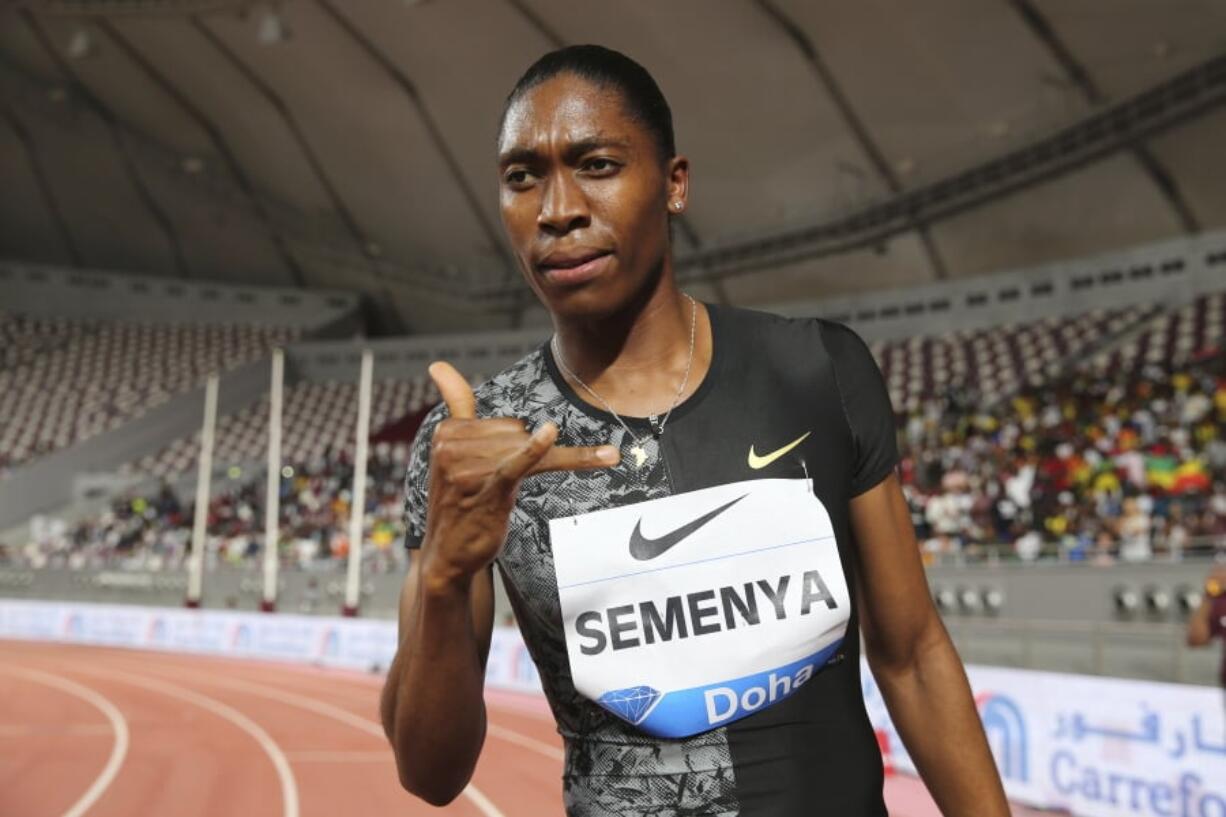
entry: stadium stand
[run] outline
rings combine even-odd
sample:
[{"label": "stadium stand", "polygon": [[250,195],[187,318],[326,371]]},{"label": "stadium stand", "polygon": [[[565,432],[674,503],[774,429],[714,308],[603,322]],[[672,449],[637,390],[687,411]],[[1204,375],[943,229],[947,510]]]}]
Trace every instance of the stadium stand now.
[{"label": "stadium stand", "polygon": [[16,313],[0,312],[0,371],[11,369],[33,361],[38,356],[58,347],[91,330],[89,322],[73,320],[61,317],[34,316]]},{"label": "stadium stand", "polygon": [[[104,568],[157,572],[182,570],[188,552],[194,508],[165,482],[156,492],[117,497],[104,512],[72,525],[53,520],[35,530],[24,548],[0,556],[0,561],[37,568],[99,569]],[[329,448],[321,457],[283,468],[280,495],[281,561],[284,566],[305,570],[337,568],[343,564],[349,551],[348,529],[353,478],[352,451]],[[403,537],[401,483],[407,461],[408,445],[384,443],[373,446],[368,459],[363,571],[367,575],[402,570],[407,559],[396,543]],[[263,543],[264,474],[233,471],[234,476],[217,486],[209,504],[206,568],[255,564]]]},{"label": "stadium stand", "polygon": [[[283,406],[282,458],[289,463],[309,463],[352,446],[358,404],[356,383],[328,382],[301,382],[286,389]],[[268,443],[268,397],[263,398],[237,413],[220,418],[215,433],[214,460],[229,463],[258,462],[264,457]],[[428,378],[423,374],[409,380],[389,379],[372,383],[371,428],[378,429],[407,413],[413,413],[437,400],[437,392]],[[141,473],[156,477],[173,479],[194,469],[199,450],[200,436],[197,432],[189,438],[180,438],[159,452],[121,466],[121,473]]]},{"label": "stadium stand", "polygon": [[[178,394],[200,384],[209,372],[229,370],[264,356],[272,347],[294,340],[299,330],[286,327],[247,325],[201,325],[76,321],[45,321],[14,316],[5,321],[20,340],[13,359],[17,362],[0,371],[0,476],[31,460],[119,426]],[[39,331],[45,325],[54,331]]]},{"label": "stadium stand", "polygon": [[1181,365],[1219,350],[1226,335],[1226,292],[1201,294],[1192,303],[1158,315],[1140,327],[1135,336],[1110,351],[1095,356],[1090,364],[1096,372],[1128,371],[1134,376],[1140,376],[1143,366],[1169,362]]},{"label": "stadium stand", "polygon": [[[1136,561],[1226,546],[1226,357],[1219,342],[1223,293],[1208,293],[1187,306],[1157,316],[1153,307],[1134,307],[872,344],[898,409],[903,481],[918,534],[930,563],[944,559]],[[332,566],[346,550],[356,383],[304,381],[287,388],[283,413],[282,562],[307,569]],[[51,531],[18,559],[27,563],[154,568],[179,566],[185,551],[192,515],[170,486],[194,471],[199,442],[198,433],[125,465],[122,471],[168,481],[157,492],[123,496],[99,517]],[[263,536],[262,465],[268,438],[267,397],[218,420],[214,461],[228,471],[210,506],[210,550],[218,563],[242,563],[257,556]],[[400,491],[408,439],[384,439],[372,448],[365,558],[376,572],[399,565]],[[371,428],[380,429],[406,416],[419,418],[438,396],[427,376],[380,379],[373,387]],[[1139,350],[1143,365],[1124,364],[1133,349]],[[1155,359],[1153,347],[1185,352]]]},{"label": "stadium stand", "polygon": [[869,345],[884,374],[896,412],[914,411],[919,408],[922,400],[955,390],[974,391],[983,401],[994,402],[1012,394],[1024,386],[1039,386],[1063,372],[1069,360],[1099,346],[1113,336],[1134,326],[1158,310],[1153,307],[1134,307],[1115,310],[1098,310],[1080,315],[951,332],[946,334],[875,342]]},{"label": "stadium stand", "polygon": [[[353,448],[358,398],[356,383],[302,382],[286,389],[283,416],[281,502],[282,556],[284,564],[305,569],[337,566],[347,554]],[[35,566],[87,568],[114,567],[155,571],[180,569],[187,552],[194,506],[180,499],[170,483],[194,472],[199,449],[199,433],[121,468],[122,473],[152,476],[165,480],[156,491],[119,496],[105,511],[73,525],[50,523],[36,531],[20,554],[10,554],[10,561]],[[209,565],[248,563],[258,555],[263,538],[264,478],[261,464],[267,448],[268,400],[266,396],[243,410],[221,418],[217,425],[214,456],[228,475],[217,486],[209,506]],[[391,545],[403,537],[400,490],[408,454],[408,439],[377,441],[368,457],[365,571],[379,573],[403,566],[404,555]],[[380,435],[395,436],[394,430],[378,431],[406,416],[420,416],[438,399],[437,390],[424,374],[409,380],[390,379],[372,383],[371,426]],[[409,440],[415,426],[406,428]]]},{"label": "stadium stand", "polygon": [[1001,549],[983,546],[998,542],[1008,547],[1003,556],[1029,561],[1044,556],[1109,563],[1116,559],[1143,561],[1158,555],[1175,559],[1192,549],[1226,549],[1226,355],[1220,345],[1211,354],[1203,348],[1199,360],[1151,360],[1140,368],[1080,368],[993,405],[979,405],[960,396],[931,399],[902,418],[903,476],[917,531],[930,558],[955,555],[962,559],[1002,557]]}]

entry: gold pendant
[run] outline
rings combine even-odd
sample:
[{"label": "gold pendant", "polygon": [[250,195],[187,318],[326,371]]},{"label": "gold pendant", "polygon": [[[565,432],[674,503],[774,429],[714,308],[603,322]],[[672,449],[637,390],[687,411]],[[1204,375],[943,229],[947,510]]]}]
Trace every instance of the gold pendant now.
[{"label": "gold pendant", "polygon": [[647,454],[641,445],[635,445],[629,450],[635,459],[635,467],[642,467],[647,458]]}]

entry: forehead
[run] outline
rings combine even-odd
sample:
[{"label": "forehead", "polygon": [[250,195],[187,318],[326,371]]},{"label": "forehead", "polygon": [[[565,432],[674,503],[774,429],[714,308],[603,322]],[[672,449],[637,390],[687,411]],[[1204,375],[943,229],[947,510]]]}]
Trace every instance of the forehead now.
[{"label": "forehead", "polygon": [[563,73],[549,79],[521,94],[507,110],[498,144],[500,154],[512,148],[546,149],[599,137],[631,142],[650,138],[643,126],[627,113],[621,92],[615,88],[601,86],[572,74]]}]

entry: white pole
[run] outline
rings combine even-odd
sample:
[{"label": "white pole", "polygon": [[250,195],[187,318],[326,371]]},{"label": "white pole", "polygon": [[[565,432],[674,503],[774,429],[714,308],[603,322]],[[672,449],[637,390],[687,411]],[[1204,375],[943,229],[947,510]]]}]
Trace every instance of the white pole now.
[{"label": "white pole", "polygon": [[268,612],[274,611],[276,606],[279,557],[278,551],[279,531],[279,496],[281,460],[282,402],[283,397],[284,351],[279,348],[273,350],[269,411],[269,444],[267,456],[267,468],[265,530],[263,560],[264,583],[261,610]]},{"label": "white pole", "polygon": [[204,414],[196,491],[193,530],[192,534],[186,606],[194,608],[201,605],[206,529],[210,490],[210,482],[219,379],[217,373],[208,375],[206,386]]},{"label": "white pole", "polygon": [[366,473],[369,430],[373,356],[371,350],[367,349],[362,353],[359,388],[359,397],[354,464],[354,480],[352,496],[345,603],[342,611],[345,616],[357,616],[360,604],[361,559],[362,555]]}]

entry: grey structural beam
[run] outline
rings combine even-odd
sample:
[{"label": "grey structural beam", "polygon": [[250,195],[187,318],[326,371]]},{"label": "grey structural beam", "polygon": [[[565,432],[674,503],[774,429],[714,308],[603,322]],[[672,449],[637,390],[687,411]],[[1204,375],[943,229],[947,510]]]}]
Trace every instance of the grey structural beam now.
[{"label": "grey structural beam", "polygon": [[38,152],[36,143],[13,107],[8,104],[0,109],[23,148],[31,173],[34,178],[45,208],[68,255],[73,266],[79,268],[83,266],[83,260],[53,189],[48,180]]},{"label": "grey structural beam", "polygon": [[[1046,17],[1032,0],[1009,0],[1010,4],[1019,15],[1032,35],[1045,47],[1064,73],[1069,82],[1080,91],[1084,99],[1092,106],[1100,106],[1107,101],[1089,71],[1062,39]],[[1200,224],[1181,192],[1175,179],[1162,163],[1144,143],[1139,142],[1131,146],[1130,150],[1147,176],[1157,188],[1161,196],[1171,208],[1185,232],[1192,234],[1200,231]]]},{"label": "grey structural beam", "polygon": [[[201,18],[193,15],[188,19],[191,25],[265,100],[281,119],[285,127],[354,243],[358,256],[367,261],[366,268],[381,285],[387,304],[392,298],[376,264],[369,261],[377,252],[374,244],[352,210],[344,200],[297,118],[280,93],[247,63]],[[399,330],[403,325],[398,316],[393,320]],[[392,320],[390,315],[382,313],[381,320]]]},{"label": "grey structural beam", "polygon": [[230,172],[239,188],[252,207],[258,220],[268,233],[269,237],[295,285],[305,286],[303,270],[291,250],[288,242],[274,223],[266,206],[219,127],[139,49],[108,20],[98,19],[96,25],[150,80],[172,99],[175,103],[205,134]]},{"label": "grey structural beam", "polygon": [[[755,5],[778,26],[795,46],[810,68],[878,177],[893,196],[903,192],[903,185],[869,130],[811,39],[801,27],[794,21],[772,0],[755,0]],[[926,224],[917,219],[913,224],[934,275],[939,280],[947,277],[946,267]]]},{"label": "grey structural beam", "polygon": [[1196,118],[1226,103],[1226,56],[1219,55],[1130,98],[1094,112],[1078,122],[1033,143],[940,180],[903,192],[889,199],[811,227],[715,248],[681,258],[678,266],[687,281],[739,275],[803,259],[827,256],[878,244],[909,229],[917,221],[929,224],[1080,168],[1117,151],[1133,149],[1139,142]]},{"label": "grey structural beam", "polygon": [[161,232],[169,247],[176,270],[182,277],[190,277],[191,273],[175,226],[167,213],[158,202],[140,172],[131,149],[125,140],[117,119],[111,110],[81,79],[60,53],[37,18],[25,8],[18,10],[19,16],[48,58],[55,66],[63,78],[70,83],[104,124],[116,156],[137,197]]}]

